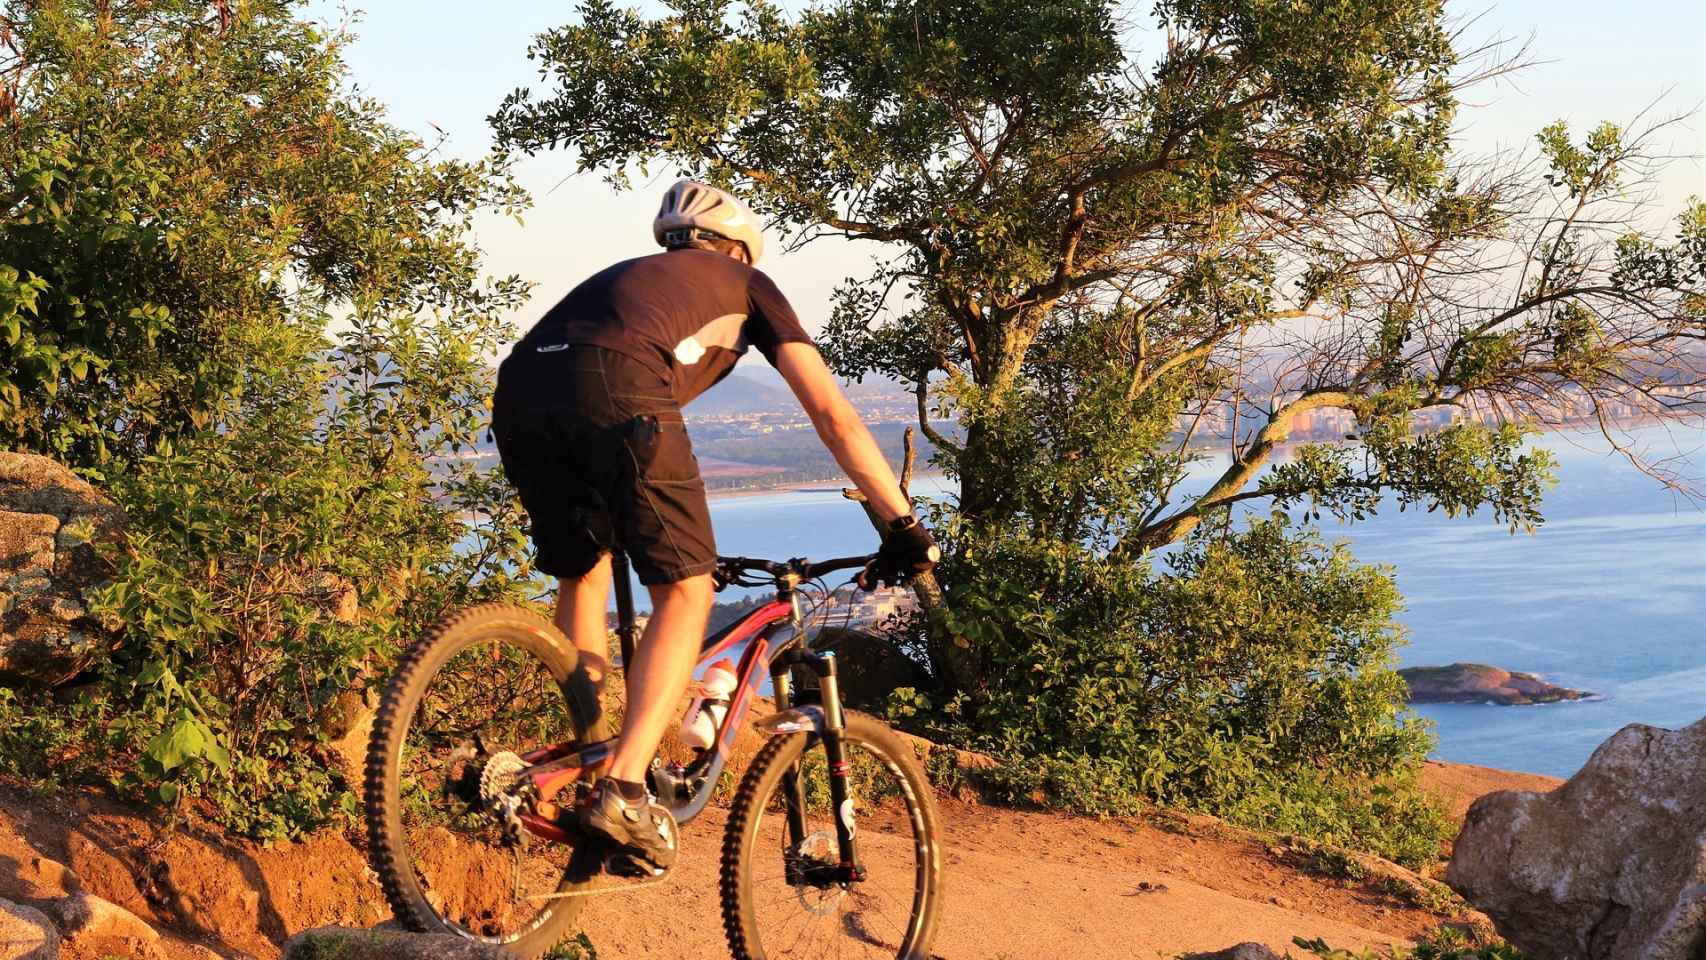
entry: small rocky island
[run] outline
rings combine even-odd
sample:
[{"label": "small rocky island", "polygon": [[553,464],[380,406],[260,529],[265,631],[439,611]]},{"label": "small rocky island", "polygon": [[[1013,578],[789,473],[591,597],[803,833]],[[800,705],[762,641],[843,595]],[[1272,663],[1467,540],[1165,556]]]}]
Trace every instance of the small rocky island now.
[{"label": "small rocky island", "polygon": [[1409,703],[1492,703],[1502,705],[1523,705],[1585,699],[1594,695],[1588,692],[1556,686],[1530,674],[1510,671],[1482,664],[1456,663],[1447,666],[1406,668],[1398,671],[1409,686]]}]

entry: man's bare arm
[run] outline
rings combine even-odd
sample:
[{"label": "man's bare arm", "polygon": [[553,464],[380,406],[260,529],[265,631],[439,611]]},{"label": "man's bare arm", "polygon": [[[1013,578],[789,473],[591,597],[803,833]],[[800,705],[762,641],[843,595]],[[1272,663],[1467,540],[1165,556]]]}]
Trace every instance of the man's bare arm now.
[{"label": "man's bare arm", "polygon": [[777,368],[789,385],[816,429],[822,441],[880,518],[886,522],[911,514],[911,505],[902,495],[894,473],[862,419],[847,399],[815,347],[804,343],[783,343],[777,352]]}]

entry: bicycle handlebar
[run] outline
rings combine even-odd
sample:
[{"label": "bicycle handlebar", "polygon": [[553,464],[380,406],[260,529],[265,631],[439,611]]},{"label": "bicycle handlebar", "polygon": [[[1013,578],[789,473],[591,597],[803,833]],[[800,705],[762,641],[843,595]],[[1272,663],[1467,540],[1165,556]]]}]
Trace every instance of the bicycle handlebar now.
[{"label": "bicycle handlebar", "polygon": [[875,554],[868,555],[839,558],[814,563],[807,566],[805,575],[809,578],[816,578],[834,572],[851,569],[862,569],[875,560]]},{"label": "bicycle handlebar", "polygon": [[861,556],[843,557],[813,563],[799,557],[783,562],[757,558],[735,557],[719,557],[717,563],[717,578],[725,583],[736,582],[739,574],[749,572],[761,572],[777,578],[790,574],[794,574],[805,580],[815,579],[840,570],[861,569],[869,565],[875,558],[874,554]]}]

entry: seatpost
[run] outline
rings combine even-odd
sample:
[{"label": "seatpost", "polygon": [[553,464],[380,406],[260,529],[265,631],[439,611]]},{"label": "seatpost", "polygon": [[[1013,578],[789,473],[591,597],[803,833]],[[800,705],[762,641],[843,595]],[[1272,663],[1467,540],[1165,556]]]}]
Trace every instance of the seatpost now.
[{"label": "seatpost", "polygon": [[621,550],[615,550],[612,557],[612,564],[618,615],[618,625],[617,632],[621,647],[622,666],[625,671],[629,668],[638,638],[638,629],[636,623],[629,560]]}]

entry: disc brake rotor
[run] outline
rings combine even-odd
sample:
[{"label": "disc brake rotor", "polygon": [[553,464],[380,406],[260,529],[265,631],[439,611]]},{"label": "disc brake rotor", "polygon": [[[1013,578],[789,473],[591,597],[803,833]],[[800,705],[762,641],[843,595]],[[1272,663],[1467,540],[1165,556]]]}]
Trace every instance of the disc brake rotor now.
[{"label": "disc brake rotor", "polygon": [[[846,890],[839,885],[827,887],[802,882],[795,885],[796,896],[802,908],[814,915],[826,915],[834,910],[846,894]],[[791,854],[803,862],[813,860],[826,864],[831,862],[831,854],[836,848],[836,837],[828,831],[817,831],[803,838]]]}]

